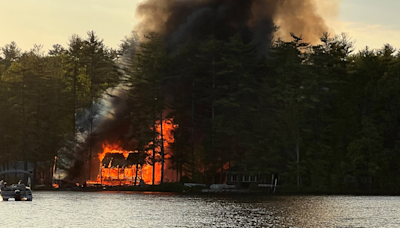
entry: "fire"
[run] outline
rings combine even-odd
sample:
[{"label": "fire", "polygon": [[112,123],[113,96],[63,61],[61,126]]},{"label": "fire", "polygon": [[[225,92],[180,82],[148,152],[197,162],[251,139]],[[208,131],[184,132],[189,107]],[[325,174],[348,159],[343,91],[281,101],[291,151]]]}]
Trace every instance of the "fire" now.
[{"label": "fire", "polygon": [[[102,149],[98,154],[98,157],[100,162],[99,173],[95,181],[87,181],[88,186],[97,184],[110,186],[123,185],[139,185],[141,181],[147,184],[153,184],[153,166],[145,162],[139,162],[141,154],[137,151],[129,151],[125,150],[121,147],[122,143],[118,142],[113,143],[103,142]],[[166,151],[170,144],[174,143],[174,137],[172,131],[177,127],[169,120],[163,120],[162,128],[163,136],[164,151]],[[157,152],[156,159],[158,162],[155,163],[154,171],[154,180],[155,184],[159,184],[161,181],[161,171],[162,165],[160,161],[162,156],[159,154],[161,150],[160,145],[154,150]],[[149,154],[144,155],[148,158],[143,160],[152,161],[152,152],[150,149]],[[159,134],[161,131],[161,126],[158,121],[156,129]],[[164,157],[166,159],[170,157],[170,154],[166,153]],[[161,135],[160,133],[157,140],[161,140]]]},{"label": "fire", "polygon": [[55,183],[52,184],[53,188],[59,188],[59,185]]},{"label": "fire", "polygon": [[106,143],[104,144],[103,145],[103,151],[100,155],[99,153],[99,160],[102,161],[107,153],[122,153],[126,159],[131,152],[122,150],[120,146],[117,144],[111,145]]}]

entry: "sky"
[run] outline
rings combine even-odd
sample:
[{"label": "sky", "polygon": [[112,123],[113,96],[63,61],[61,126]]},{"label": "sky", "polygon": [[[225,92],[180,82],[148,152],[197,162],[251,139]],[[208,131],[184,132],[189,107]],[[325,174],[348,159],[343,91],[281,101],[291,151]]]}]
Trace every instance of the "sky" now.
[{"label": "sky", "polygon": [[372,49],[382,48],[384,44],[389,44],[398,49],[400,48],[400,22],[400,16],[399,12],[400,6],[400,1],[396,0],[340,0],[339,10],[337,17],[327,17],[326,20],[328,25],[338,34],[343,32],[348,33],[351,38],[355,41],[356,49],[363,49],[367,46]]},{"label": "sky", "polygon": [[[93,30],[104,42],[108,47],[117,48],[125,36],[129,36],[137,20],[135,16],[135,8],[140,0],[70,0],[66,1],[58,0],[0,0],[0,48],[14,40],[23,51],[27,51],[33,48],[34,44],[42,44],[45,50],[51,49],[53,44],[60,44],[66,47],[71,36],[75,34],[85,37],[87,32]],[[344,32],[349,34],[355,42],[357,50],[365,48],[379,48],[388,43],[396,48],[400,48],[400,22],[400,15],[398,11],[400,7],[400,1],[396,0],[315,0],[319,2],[340,2],[338,11],[326,4],[319,8],[320,14],[326,21],[328,26],[337,34]]]}]

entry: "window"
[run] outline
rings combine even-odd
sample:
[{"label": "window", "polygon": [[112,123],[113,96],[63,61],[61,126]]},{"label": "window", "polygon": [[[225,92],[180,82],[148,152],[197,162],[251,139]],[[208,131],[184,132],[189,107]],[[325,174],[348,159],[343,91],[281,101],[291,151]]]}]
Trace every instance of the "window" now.
[{"label": "window", "polygon": [[232,174],[231,179],[232,182],[236,182],[237,180],[237,174]]}]

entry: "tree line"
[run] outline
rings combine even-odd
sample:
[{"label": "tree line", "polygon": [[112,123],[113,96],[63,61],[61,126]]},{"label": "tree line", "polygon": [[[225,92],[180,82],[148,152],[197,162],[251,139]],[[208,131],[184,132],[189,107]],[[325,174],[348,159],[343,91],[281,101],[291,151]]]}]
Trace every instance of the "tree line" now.
[{"label": "tree line", "polygon": [[80,129],[77,125],[78,119],[82,117],[83,110],[90,108],[92,104],[98,102],[105,90],[115,85],[120,80],[115,61],[118,52],[106,47],[101,39],[92,30],[85,39],[75,35],[71,37],[67,49],[58,44],[46,53],[41,45],[36,45],[29,51],[22,52],[14,41],[1,48],[2,55],[0,59],[0,94],[1,100],[0,105],[3,112],[0,118],[1,126],[1,140],[0,159],[3,169],[8,169],[12,162],[19,161],[24,161],[26,170],[28,163],[44,168],[53,166],[55,155],[65,159],[58,159],[59,165],[64,168],[74,159],[74,151],[77,145],[77,135]]},{"label": "tree line", "polygon": [[138,152],[150,154],[147,163],[163,162],[165,153],[163,148],[156,150],[156,145],[162,145],[162,137],[156,130],[156,124],[165,119],[173,120],[175,127],[170,160],[180,179],[184,176],[195,181],[206,183],[217,183],[223,180],[222,174],[229,169],[236,169],[248,172],[268,174],[279,173],[286,189],[294,191],[351,192],[357,191],[398,193],[399,172],[400,102],[400,54],[388,43],[380,49],[372,50],[368,47],[355,53],[353,43],[346,34],[335,36],[323,34],[318,44],[305,43],[302,38],[292,34],[292,40],[286,41],[279,39],[273,41],[267,53],[260,53],[255,45],[247,42],[238,34],[223,41],[212,36],[189,39],[172,51],[160,35],[152,33],[140,39],[128,39],[123,41],[119,50],[108,49],[94,32],[89,32],[87,38],[71,37],[67,48],[56,45],[45,55],[39,45],[28,52],[21,52],[14,42],[1,48],[3,55],[0,61],[0,87],[1,107],[0,162],[20,159],[33,162],[48,162],[61,153],[72,156],[74,140],[79,128],[76,124],[82,110],[86,110],[101,99],[101,95],[109,88],[124,82],[128,89],[127,112],[132,128],[127,137],[135,138]]}]

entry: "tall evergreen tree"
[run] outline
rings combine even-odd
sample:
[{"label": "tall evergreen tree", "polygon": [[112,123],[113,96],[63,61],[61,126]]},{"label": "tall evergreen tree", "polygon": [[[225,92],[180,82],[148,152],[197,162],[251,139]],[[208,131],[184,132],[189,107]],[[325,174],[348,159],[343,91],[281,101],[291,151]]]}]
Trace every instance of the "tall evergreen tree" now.
[{"label": "tall evergreen tree", "polygon": [[146,39],[140,46],[132,64],[128,81],[130,88],[128,102],[130,113],[132,129],[130,136],[138,141],[138,149],[139,153],[145,153],[148,151],[152,151],[151,158],[147,162],[153,166],[153,172],[152,183],[155,184],[155,165],[160,159],[159,150],[157,153],[157,146],[161,145],[158,140],[157,123],[162,124],[162,113],[165,107],[164,98],[162,91],[162,84],[165,77],[167,59],[166,48],[157,34],[152,33],[145,37]]},{"label": "tall evergreen tree", "polygon": [[272,60],[269,62],[269,66],[273,71],[273,81],[270,82],[273,88],[274,104],[273,102],[274,114],[274,119],[276,123],[275,127],[280,143],[281,150],[285,152],[289,163],[289,173],[295,173],[297,186],[301,185],[301,174],[302,168],[300,162],[300,153],[303,141],[303,130],[305,121],[304,110],[304,101],[305,97],[304,92],[305,87],[304,83],[307,77],[305,65],[303,63],[307,58],[307,53],[304,51],[308,48],[309,44],[303,42],[301,37],[297,37],[292,34],[293,40],[289,42],[278,40],[271,51]]}]

